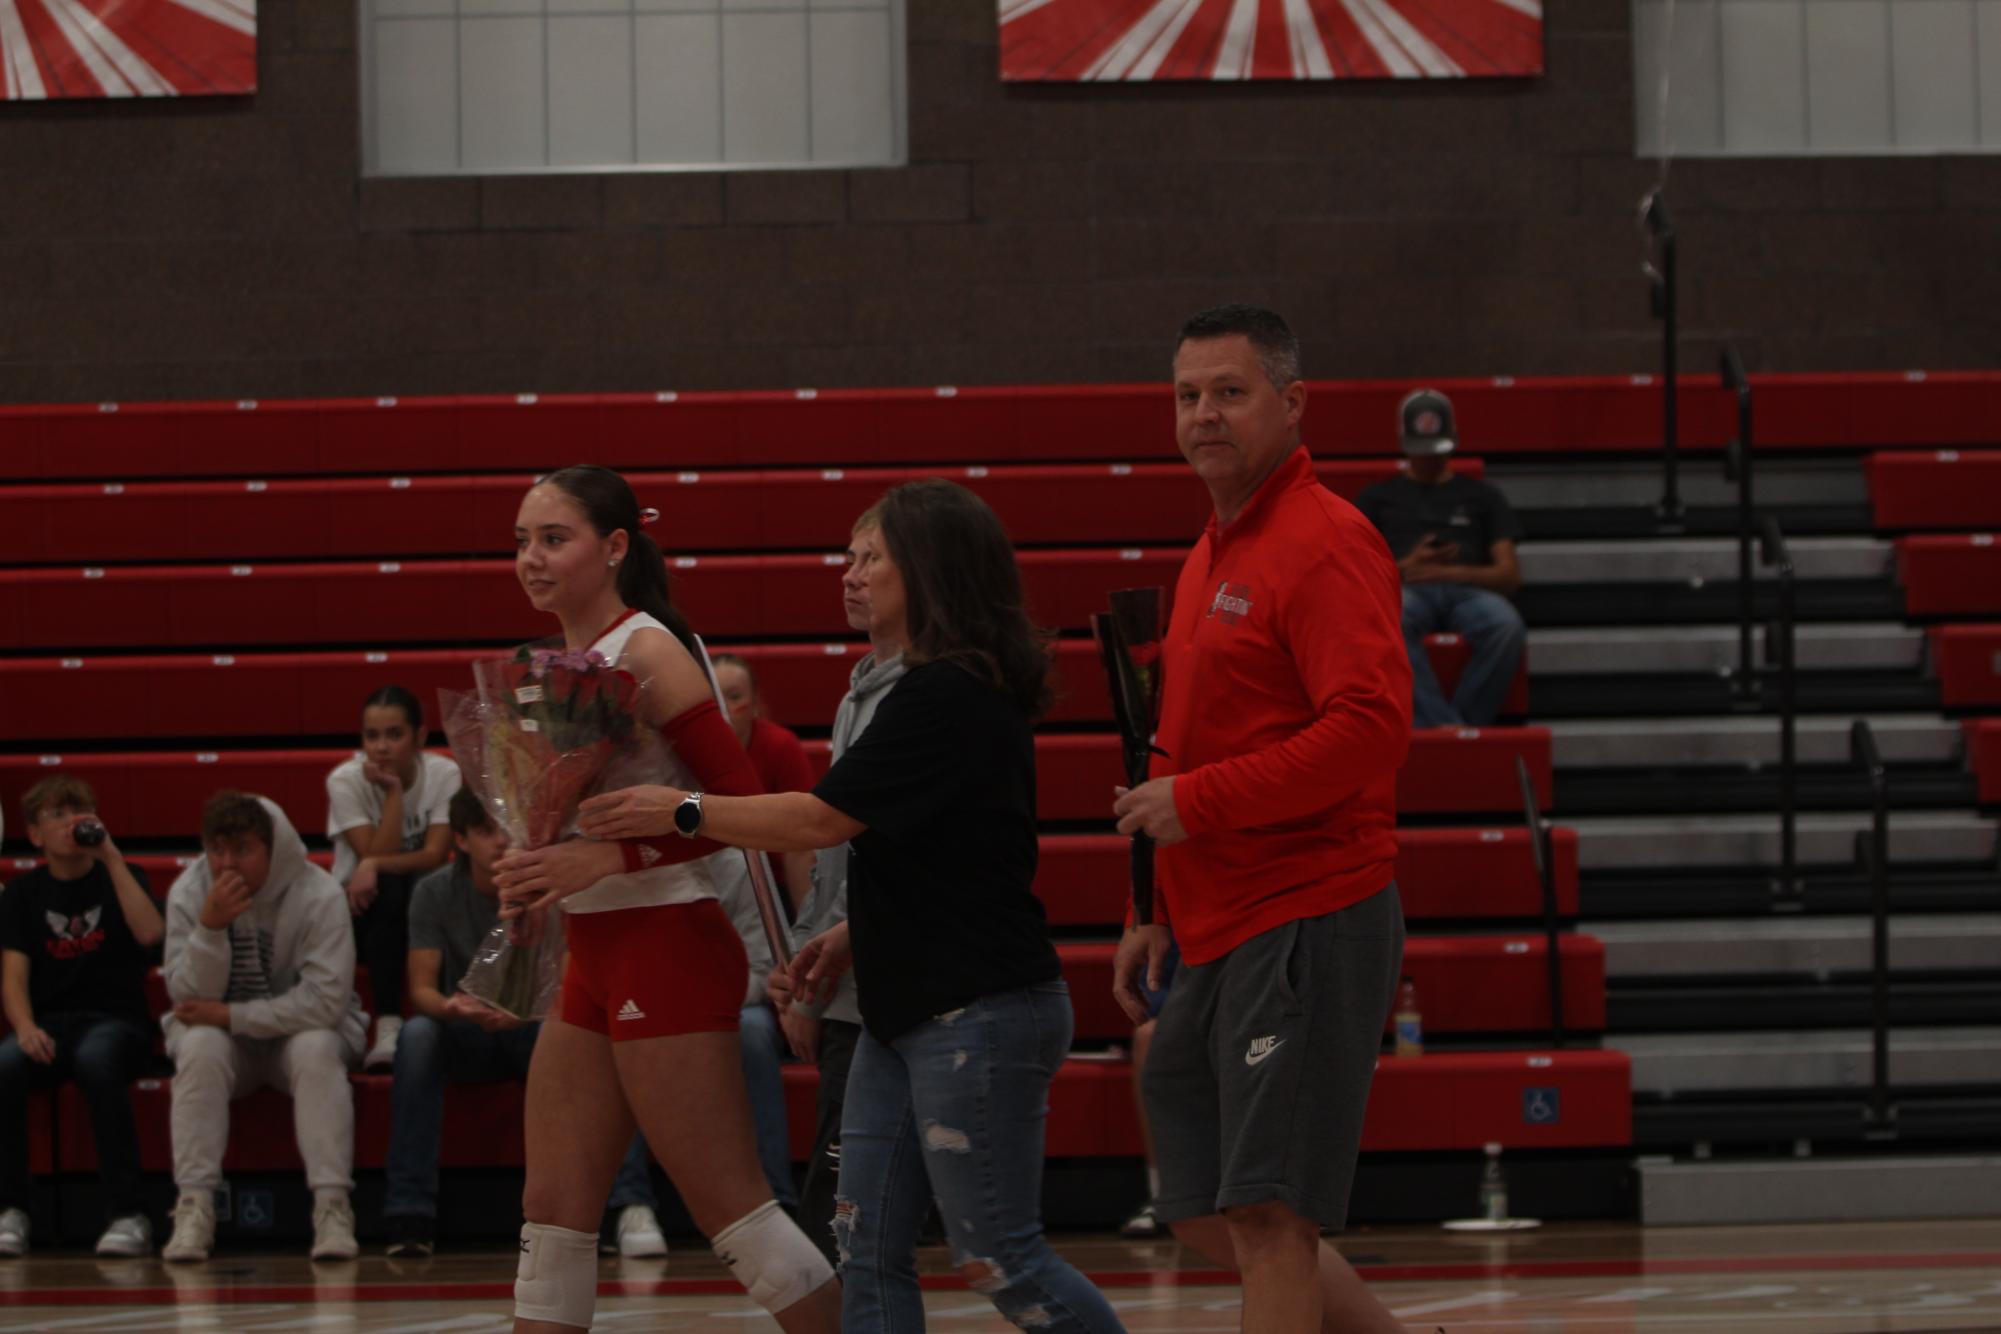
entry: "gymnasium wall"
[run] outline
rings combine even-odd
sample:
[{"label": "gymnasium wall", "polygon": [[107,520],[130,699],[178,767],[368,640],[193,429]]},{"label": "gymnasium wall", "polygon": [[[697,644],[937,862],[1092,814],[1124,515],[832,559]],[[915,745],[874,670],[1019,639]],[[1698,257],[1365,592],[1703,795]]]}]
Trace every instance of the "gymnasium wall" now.
[{"label": "gymnasium wall", "polygon": [[[342,0],[261,0],[261,92],[253,100],[0,107],[0,402],[1122,380],[1159,376],[1178,319],[1220,299],[1264,301],[1286,312],[1306,341],[1309,375],[1332,377],[1648,371],[1658,364],[1658,328],[1648,320],[1635,207],[1655,168],[1634,158],[1629,5],[1623,0],[1546,0],[1548,77],[1534,83],[1397,86],[1002,88],[995,76],[994,0],[909,0],[911,166],[893,171],[360,180],[354,6]],[[1668,187],[1683,232],[1685,366],[1708,371],[1717,339],[1736,341],[1753,369],[1950,368],[2001,364],[2001,156],[1681,161]]]}]

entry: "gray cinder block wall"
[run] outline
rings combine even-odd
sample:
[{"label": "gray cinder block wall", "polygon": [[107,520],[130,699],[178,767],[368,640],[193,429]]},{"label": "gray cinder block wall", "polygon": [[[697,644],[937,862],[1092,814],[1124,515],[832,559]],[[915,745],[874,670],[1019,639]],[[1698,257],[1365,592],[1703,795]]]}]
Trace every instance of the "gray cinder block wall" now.
[{"label": "gray cinder block wall", "polygon": [[[1157,377],[1172,328],[1192,308],[1233,297],[1277,305],[1302,332],[1316,377],[1650,371],[1659,337],[1646,315],[1635,207],[1655,168],[1633,158],[1629,6],[1622,0],[1548,0],[1547,78],[1523,83],[1206,87],[1004,87],[997,81],[993,0],[910,0],[910,167],[897,171],[360,180],[354,11],[351,0],[261,0],[261,93],[245,100],[0,107],[0,402],[1121,380]],[[1735,340],[1754,369],[1993,367],[2001,354],[2001,157],[1679,162],[1669,189],[1683,229],[1686,367],[1707,372],[1717,339]]]}]

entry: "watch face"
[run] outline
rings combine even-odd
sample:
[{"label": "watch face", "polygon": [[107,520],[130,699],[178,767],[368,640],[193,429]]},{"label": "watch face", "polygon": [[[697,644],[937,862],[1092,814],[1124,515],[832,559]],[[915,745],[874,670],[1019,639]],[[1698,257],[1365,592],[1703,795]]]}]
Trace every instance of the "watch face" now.
[{"label": "watch face", "polygon": [[677,829],[685,835],[692,835],[699,829],[701,821],[701,812],[699,800],[693,797],[688,797],[676,808],[674,818]]}]

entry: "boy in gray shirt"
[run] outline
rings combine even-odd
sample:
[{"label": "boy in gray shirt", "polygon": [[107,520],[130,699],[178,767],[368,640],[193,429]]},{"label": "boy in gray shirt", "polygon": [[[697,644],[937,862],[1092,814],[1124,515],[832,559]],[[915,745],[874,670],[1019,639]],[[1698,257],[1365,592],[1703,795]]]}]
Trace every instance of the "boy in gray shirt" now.
[{"label": "boy in gray shirt", "polygon": [[[472,790],[459,788],[449,802],[449,822],[457,856],[416,883],[409,909],[408,998],[413,1014],[403,1029],[395,1051],[391,1138],[386,1167],[385,1221],[391,1234],[389,1256],[422,1258],[434,1252],[443,1103],[447,1084],[525,1080],[540,1024],[515,1019],[457,990],[480,946],[499,919],[493,864],[509,845]],[[622,1254],[665,1255],[647,1170],[644,1143],[636,1135],[611,1193]]]}]

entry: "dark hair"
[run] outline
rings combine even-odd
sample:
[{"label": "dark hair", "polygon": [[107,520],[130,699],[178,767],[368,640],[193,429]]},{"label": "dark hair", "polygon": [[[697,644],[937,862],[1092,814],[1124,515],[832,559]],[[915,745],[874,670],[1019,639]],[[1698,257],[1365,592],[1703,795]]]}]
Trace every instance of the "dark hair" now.
[{"label": "dark hair", "polygon": [[423,729],[423,713],[421,704],[414,694],[400,685],[391,684],[380,687],[368,696],[363,705],[363,712],[376,707],[393,707],[402,711],[410,728],[421,736]]},{"label": "dark hair", "polygon": [[713,653],[710,658],[711,666],[718,671],[725,666],[734,666],[743,671],[753,692],[757,689],[757,675],[752,665],[739,654],[729,652]]},{"label": "dark hair", "polygon": [[234,839],[252,834],[262,840],[268,850],[272,848],[275,836],[274,823],[269,812],[255,796],[234,790],[221,790],[212,795],[204,807],[201,838],[204,845],[223,839]]},{"label": "dark hair", "polygon": [[1257,352],[1262,366],[1274,387],[1281,390],[1301,378],[1299,344],[1283,318],[1271,310],[1244,304],[1228,304],[1204,310],[1189,318],[1182,326],[1176,344],[1177,354],[1182,343],[1238,335],[1246,337]]},{"label": "dark hair", "polygon": [[905,483],[888,491],[874,507],[889,554],[904,579],[910,662],[951,661],[1015,700],[1034,718],[1050,707],[1050,634],[1036,626],[1027,614],[1020,572],[1009,537],[993,510],[972,491],[944,479],[932,478]]},{"label": "dark hair", "polygon": [[75,814],[96,811],[97,801],[94,791],[86,781],[72,774],[59,773],[43,779],[32,786],[23,794],[22,807],[26,824],[35,824],[44,809],[65,808]]},{"label": "dark hair", "polygon": [[462,836],[474,830],[492,827],[493,821],[490,813],[478,796],[471,788],[463,785],[453,793],[448,806],[448,821],[452,834]]},{"label": "dark hair", "polygon": [[539,485],[553,485],[576,503],[601,538],[622,530],[628,534],[629,546],[616,574],[617,591],[625,605],[654,617],[693,653],[693,630],[672,603],[664,558],[656,542],[643,529],[641,510],[629,484],[619,473],[597,465],[581,464],[565,467],[542,478]]}]

